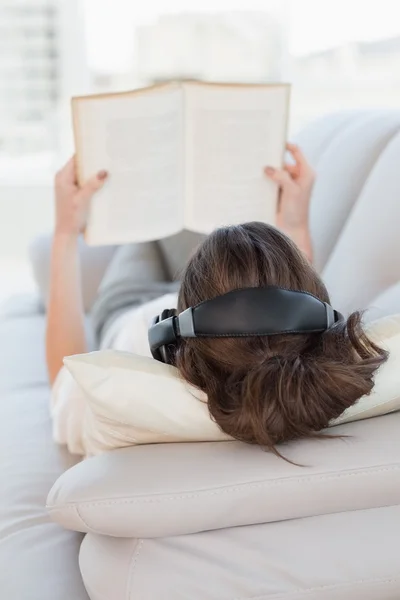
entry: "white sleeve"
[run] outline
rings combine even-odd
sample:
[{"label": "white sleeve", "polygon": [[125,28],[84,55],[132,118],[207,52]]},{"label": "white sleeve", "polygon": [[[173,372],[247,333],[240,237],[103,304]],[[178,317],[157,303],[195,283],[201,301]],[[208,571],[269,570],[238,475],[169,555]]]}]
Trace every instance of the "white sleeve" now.
[{"label": "white sleeve", "polygon": [[177,293],[172,293],[159,297],[154,300],[129,310],[115,320],[104,338],[101,348],[101,350],[110,349],[133,353],[142,356],[151,357],[148,341],[148,329],[155,317],[160,314],[165,309],[169,309],[176,308],[177,302]]}]

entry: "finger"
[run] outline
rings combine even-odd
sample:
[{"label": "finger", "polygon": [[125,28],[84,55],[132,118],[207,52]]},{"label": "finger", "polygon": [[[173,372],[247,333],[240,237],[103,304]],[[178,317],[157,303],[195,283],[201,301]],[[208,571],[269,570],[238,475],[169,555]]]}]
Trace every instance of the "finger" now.
[{"label": "finger", "polygon": [[294,185],[293,181],[289,173],[284,169],[277,169],[268,166],[263,170],[268,177],[270,179],[276,183],[282,188],[287,188]]},{"label": "finger", "polygon": [[107,171],[101,169],[95,176],[90,179],[83,185],[78,194],[78,198],[79,202],[85,202],[89,201],[96,192],[102,188],[108,176]]},{"label": "finger", "polygon": [[287,171],[292,178],[297,178],[299,175],[299,168],[297,164],[292,164],[286,163],[284,166],[284,170]]},{"label": "finger", "polygon": [[300,148],[296,144],[288,143],[287,142],[286,147],[287,149],[292,156],[296,163],[301,167],[309,167],[308,162]]}]

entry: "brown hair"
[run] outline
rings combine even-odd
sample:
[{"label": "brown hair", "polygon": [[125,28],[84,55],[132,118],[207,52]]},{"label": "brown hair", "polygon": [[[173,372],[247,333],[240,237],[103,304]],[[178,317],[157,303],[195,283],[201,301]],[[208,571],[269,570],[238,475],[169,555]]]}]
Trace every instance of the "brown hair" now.
[{"label": "brown hair", "polygon": [[[373,374],[387,358],[387,353],[368,339],[362,329],[360,313],[355,313],[322,334],[290,334],[270,336],[229,338],[199,338],[182,340],[176,350],[175,363],[186,380],[206,393],[211,416],[225,433],[241,441],[258,444],[277,453],[276,444],[297,438],[320,437],[319,432],[362,396],[370,393],[374,385]],[[257,222],[218,229],[208,237],[190,260],[183,274],[178,303],[179,311],[235,289],[273,285],[289,289],[309,292],[325,302],[330,302],[326,288],[316,272],[297,248],[286,236],[274,228]]]}]

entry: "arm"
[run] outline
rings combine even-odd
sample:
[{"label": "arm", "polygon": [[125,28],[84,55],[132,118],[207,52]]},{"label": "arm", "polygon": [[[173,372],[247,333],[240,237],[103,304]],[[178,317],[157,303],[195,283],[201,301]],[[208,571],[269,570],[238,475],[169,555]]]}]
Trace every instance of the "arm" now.
[{"label": "arm", "polygon": [[287,148],[294,160],[293,164],[285,164],[283,169],[274,169],[270,167],[265,168],[266,175],[280,187],[280,195],[277,216],[277,227],[290,237],[312,264],[313,260],[313,253],[311,237],[309,227],[309,211],[311,194],[315,179],[315,173],[306,160],[301,150],[295,144],[287,144]]},{"label": "arm", "polygon": [[84,314],[82,298],[80,270],[78,247],[78,238],[85,225],[91,198],[96,191],[101,188],[107,175],[105,172],[100,172],[81,188],[77,185],[74,158],[57,174],[55,182],[56,212],[56,222],[51,256],[49,302],[47,317],[46,338],[46,355],[49,380],[52,385],[63,364],[63,358],[68,355],[87,352],[84,328]]}]

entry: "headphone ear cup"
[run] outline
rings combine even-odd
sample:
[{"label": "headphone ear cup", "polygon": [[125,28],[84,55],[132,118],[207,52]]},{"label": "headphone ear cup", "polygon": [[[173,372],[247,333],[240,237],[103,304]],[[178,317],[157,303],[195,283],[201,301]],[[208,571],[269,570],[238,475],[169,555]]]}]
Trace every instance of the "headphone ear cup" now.
[{"label": "headphone ear cup", "polygon": [[[162,346],[160,349],[164,364],[174,364],[175,344],[174,345]],[[177,309],[164,309],[160,317],[160,321],[177,315]]]},{"label": "headphone ear cup", "polygon": [[[160,346],[157,350],[152,351],[153,358],[157,360],[166,364],[173,364],[174,351],[174,347],[171,345],[167,346]],[[161,314],[155,317],[152,322],[152,326],[157,324],[164,320],[177,315],[177,309],[164,309]]]},{"label": "headphone ear cup", "polygon": [[160,319],[160,315],[157,315],[157,316],[153,318],[151,323],[151,327],[159,323]]},{"label": "headphone ear cup", "polygon": [[159,321],[158,322],[177,315],[177,310],[175,309],[164,309],[159,317]]}]

